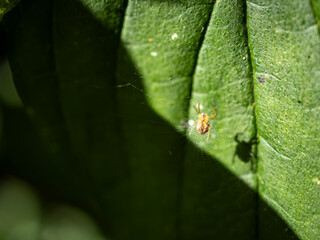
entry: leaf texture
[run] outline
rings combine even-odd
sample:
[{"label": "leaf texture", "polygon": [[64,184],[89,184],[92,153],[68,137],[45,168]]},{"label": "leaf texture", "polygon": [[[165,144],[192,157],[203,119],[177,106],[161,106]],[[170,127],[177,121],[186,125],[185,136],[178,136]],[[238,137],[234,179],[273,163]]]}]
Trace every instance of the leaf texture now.
[{"label": "leaf texture", "polygon": [[[260,142],[258,171],[259,185],[259,195],[283,217],[302,239],[315,239],[319,234],[319,186],[316,182],[320,171],[319,164],[319,124],[315,123],[319,120],[319,111],[318,104],[320,100],[319,90],[320,70],[320,37],[316,21],[309,1],[279,1],[275,4],[271,1],[248,1],[248,29],[252,58],[258,132]],[[259,78],[263,78],[265,83],[259,83]],[[262,232],[266,228],[262,225]]]}]

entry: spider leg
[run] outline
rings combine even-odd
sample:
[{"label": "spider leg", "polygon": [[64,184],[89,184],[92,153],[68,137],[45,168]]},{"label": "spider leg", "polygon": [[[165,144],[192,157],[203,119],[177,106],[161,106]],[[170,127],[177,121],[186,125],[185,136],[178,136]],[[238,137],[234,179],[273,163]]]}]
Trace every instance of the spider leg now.
[{"label": "spider leg", "polygon": [[195,121],[191,130],[189,133],[190,136],[192,132],[196,125],[197,125],[198,121]]},{"label": "spider leg", "polygon": [[207,143],[210,136],[210,132],[212,125],[211,123],[209,126],[208,135],[206,139],[206,141]]},{"label": "spider leg", "polygon": [[216,114],[216,110],[215,110],[213,105],[211,105],[213,109],[213,114],[209,117],[211,121],[212,120],[215,118]]},{"label": "spider leg", "polygon": [[198,115],[200,113],[194,105],[193,106],[194,108]]},{"label": "spider leg", "polygon": [[254,144],[253,145],[258,143],[258,139],[255,137],[253,138],[251,138],[249,142],[250,144]]}]

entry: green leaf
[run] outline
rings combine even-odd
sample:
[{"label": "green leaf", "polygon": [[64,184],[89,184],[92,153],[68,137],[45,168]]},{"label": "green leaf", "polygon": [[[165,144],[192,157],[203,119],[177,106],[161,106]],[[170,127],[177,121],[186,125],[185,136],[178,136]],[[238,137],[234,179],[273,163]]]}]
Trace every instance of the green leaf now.
[{"label": "green leaf", "polygon": [[[302,239],[315,239],[319,234],[320,221],[319,217],[320,209],[319,200],[320,194],[318,181],[320,172],[319,159],[320,146],[319,137],[320,130],[319,119],[320,114],[319,109],[320,96],[319,92],[320,68],[320,37],[315,18],[309,1],[278,1],[276,5],[269,1],[253,1],[248,3],[248,29],[252,58],[258,132],[260,142],[259,149],[258,175],[259,181],[259,195],[288,222]],[[263,78],[265,83],[259,83],[259,78]]]},{"label": "green leaf", "polygon": [[318,25],[318,29],[320,29],[320,1],[318,0],[310,0],[311,5],[313,10],[313,14],[314,14],[317,20]]},{"label": "green leaf", "polygon": [[12,107],[22,107],[22,103],[16,91],[12,78],[12,76],[8,61],[6,60],[0,64],[0,95],[1,101],[2,101],[7,105],[8,105]]},{"label": "green leaf", "polygon": [[[183,220],[185,224],[185,234],[183,239],[198,239],[207,236],[223,236],[227,239],[231,239],[237,236],[241,239],[253,238],[255,233],[254,227],[256,198],[254,192],[242,186],[237,181],[233,175],[221,174],[221,170],[217,167],[214,161],[220,162],[230,171],[255,191],[256,185],[253,164],[254,164],[252,142],[255,136],[255,131],[253,107],[253,96],[251,76],[251,69],[247,42],[245,20],[245,6],[242,1],[217,1],[214,6],[209,25],[200,51],[194,76],[189,111],[189,118],[196,120],[198,115],[193,107],[200,103],[203,107],[203,111],[211,114],[213,105],[217,112],[208,142],[204,137],[195,132],[191,136],[193,142],[211,156],[215,158],[197,162],[194,151],[188,149],[186,154],[184,196]],[[230,224],[230,218],[234,221],[227,232],[221,230]],[[205,226],[206,233],[198,231],[199,226]],[[247,150],[241,145],[247,144]],[[228,197],[221,198],[221,194]],[[228,217],[223,216],[227,213]],[[195,236],[194,232],[198,232]]]},{"label": "green leaf", "polygon": [[0,0],[0,21],[1,21],[4,15],[12,9],[18,4],[20,0]]},{"label": "green leaf", "polygon": [[[9,58],[15,83],[28,115],[4,108],[4,133],[6,141],[6,154],[11,160],[7,165],[15,172],[42,182],[44,187],[53,187],[57,193],[90,209],[108,224],[103,225],[115,239],[296,239],[315,239],[319,234],[319,189],[320,177],[319,158],[320,46],[318,1],[297,0],[289,1],[195,0],[152,0],[107,1],[93,0],[25,0],[5,17],[9,47]],[[189,135],[193,123],[198,117],[194,108],[199,102],[202,111],[212,115],[212,104],[218,112],[209,133],[201,136],[196,129]],[[31,137],[28,143],[16,138],[17,128],[20,136]]]}]

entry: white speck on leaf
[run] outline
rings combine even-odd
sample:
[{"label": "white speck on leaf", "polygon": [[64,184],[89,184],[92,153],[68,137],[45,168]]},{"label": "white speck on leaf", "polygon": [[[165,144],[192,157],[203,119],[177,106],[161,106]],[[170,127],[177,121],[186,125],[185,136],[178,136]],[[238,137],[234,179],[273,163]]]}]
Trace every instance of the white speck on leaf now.
[{"label": "white speck on leaf", "polygon": [[193,119],[189,119],[188,121],[188,125],[191,126],[193,126],[194,122],[194,120]]},{"label": "white speck on leaf", "polygon": [[151,52],[151,56],[155,56],[154,57],[158,55],[158,53],[156,52]]},{"label": "white speck on leaf", "polygon": [[175,32],[171,37],[172,40],[174,40],[178,38],[178,36]]},{"label": "white speck on leaf", "polygon": [[318,185],[320,185],[320,181],[319,178],[313,178],[312,181],[316,183]]},{"label": "white speck on leaf", "polygon": [[270,77],[270,75],[269,74],[265,74],[264,77],[265,79],[269,79]]}]

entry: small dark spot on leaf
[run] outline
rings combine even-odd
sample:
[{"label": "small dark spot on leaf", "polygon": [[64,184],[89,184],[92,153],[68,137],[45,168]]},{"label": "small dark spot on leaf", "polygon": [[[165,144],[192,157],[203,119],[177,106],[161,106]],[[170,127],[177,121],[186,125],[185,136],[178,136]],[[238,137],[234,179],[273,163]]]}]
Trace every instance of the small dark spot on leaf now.
[{"label": "small dark spot on leaf", "polygon": [[301,102],[302,101],[298,100],[298,103],[301,104]]},{"label": "small dark spot on leaf", "polygon": [[308,55],[307,58],[310,59],[310,55]]},{"label": "small dark spot on leaf", "polygon": [[264,83],[265,81],[266,80],[262,77],[259,77],[258,80],[259,83]]}]

